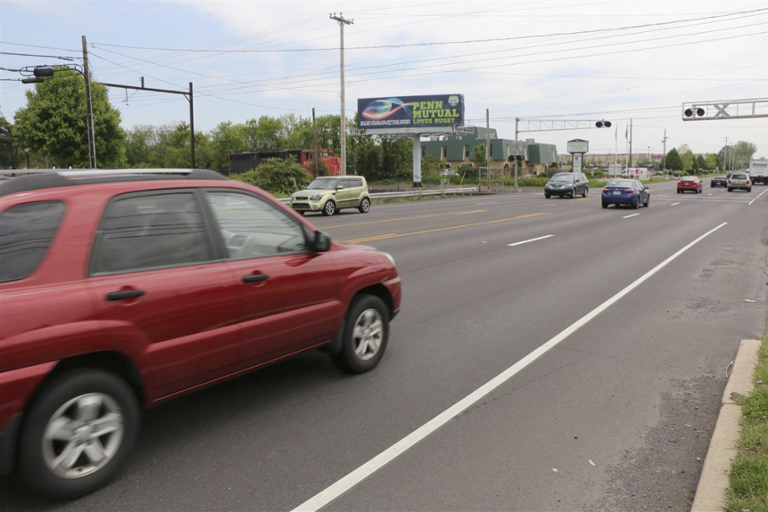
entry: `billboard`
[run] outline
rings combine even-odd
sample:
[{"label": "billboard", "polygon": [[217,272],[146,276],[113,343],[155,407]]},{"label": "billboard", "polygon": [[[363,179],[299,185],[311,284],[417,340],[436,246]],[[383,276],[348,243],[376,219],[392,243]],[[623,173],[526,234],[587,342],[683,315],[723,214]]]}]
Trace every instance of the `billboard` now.
[{"label": "billboard", "polygon": [[587,140],[575,139],[567,142],[567,152],[572,154],[577,153],[588,153],[588,149],[589,145]]},{"label": "billboard", "polygon": [[463,95],[457,94],[429,95],[369,98],[358,99],[358,128],[368,130],[401,128],[414,129],[421,127],[432,129],[441,127],[448,128],[463,124],[464,106]]}]

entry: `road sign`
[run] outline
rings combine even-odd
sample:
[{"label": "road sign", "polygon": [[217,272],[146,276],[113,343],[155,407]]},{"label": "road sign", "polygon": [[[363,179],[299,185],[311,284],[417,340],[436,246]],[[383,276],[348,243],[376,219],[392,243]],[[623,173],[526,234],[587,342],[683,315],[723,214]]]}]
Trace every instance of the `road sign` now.
[{"label": "road sign", "polygon": [[589,145],[588,141],[579,139],[575,139],[567,142],[567,151],[572,154],[579,153],[588,153]]}]

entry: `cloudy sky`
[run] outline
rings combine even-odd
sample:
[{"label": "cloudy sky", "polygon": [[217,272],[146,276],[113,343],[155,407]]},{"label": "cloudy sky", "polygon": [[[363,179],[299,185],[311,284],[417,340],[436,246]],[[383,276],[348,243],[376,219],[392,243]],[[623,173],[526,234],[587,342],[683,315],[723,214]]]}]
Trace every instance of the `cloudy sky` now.
[{"label": "cloudy sky", "polygon": [[[196,93],[196,128],[208,131],[222,121],[241,122],[264,115],[275,116],[290,112],[307,117],[314,106],[320,114],[339,112],[339,27],[328,15],[340,11],[355,24],[346,28],[347,115],[353,116],[357,98],[437,93],[464,93],[468,124],[484,124],[485,108],[490,109],[491,123],[505,139],[514,137],[514,117],[530,120],[612,120],[615,128],[520,134],[524,138],[555,143],[563,153],[567,139],[589,139],[591,152],[614,152],[617,126],[620,153],[625,151],[624,127],[633,118],[635,152],[661,153],[664,128],[668,136],[668,149],[686,143],[696,152],[714,152],[722,147],[726,139],[755,142],[760,156],[768,157],[768,118],[693,122],[681,121],[682,102],[768,98],[768,4],[763,0],[528,0],[524,1],[424,0],[377,2],[140,1],[0,1],[0,51],[43,56],[0,55],[0,66],[6,68],[63,62],[52,57],[81,57],[81,35],[87,35],[94,76],[99,81],[137,85],[144,75],[147,87],[186,89],[192,80]],[[141,92],[133,94],[115,88],[110,93],[112,104],[122,111],[123,127],[188,120],[188,105],[182,97]],[[24,91],[31,86],[6,81],[0,82],[0,111],[9,118],[26,103]],[[18,74],[2,71],[1,78],[18,78]]]}]

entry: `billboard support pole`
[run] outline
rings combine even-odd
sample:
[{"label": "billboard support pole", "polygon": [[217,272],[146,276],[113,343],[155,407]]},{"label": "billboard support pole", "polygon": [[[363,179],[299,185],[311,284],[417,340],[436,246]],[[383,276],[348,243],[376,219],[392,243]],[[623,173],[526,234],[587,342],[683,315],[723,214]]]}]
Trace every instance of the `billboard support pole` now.
[{"label": "billboard support pole", "polygon": [[421,161],[422,157],[421,144],[421,138],[420,134],[413,134],[413,188],[418,188],[422,187],[421,178]]}]

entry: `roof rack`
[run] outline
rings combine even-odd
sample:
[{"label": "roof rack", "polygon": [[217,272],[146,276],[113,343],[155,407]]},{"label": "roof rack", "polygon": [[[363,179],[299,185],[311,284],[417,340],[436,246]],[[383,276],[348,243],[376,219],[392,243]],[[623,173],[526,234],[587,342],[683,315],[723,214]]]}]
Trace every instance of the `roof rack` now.
[{"label": "roof rack", "polygon": [[198,169],[145,169],[111,169],[107,170],[79,169],[75,170],[71,169],[28,169],[0,170],[0,174],[6,175],[11,174],[58,174],[62,176],[103,176],[133,174],[190,174]]},{"label": "roof rack", "polygon": [[[0,171],[0,176],[11,174],[22,174],[22,176],[6,179],[0,182],[0,198],[14,193],[61,187],[122,182],[141,181],[192,180],[228,180],[225,176],[215,171],[194,169],[138,169],[116,170],[24,170]],[[69,179],[74,177],[78,179]]]}]

